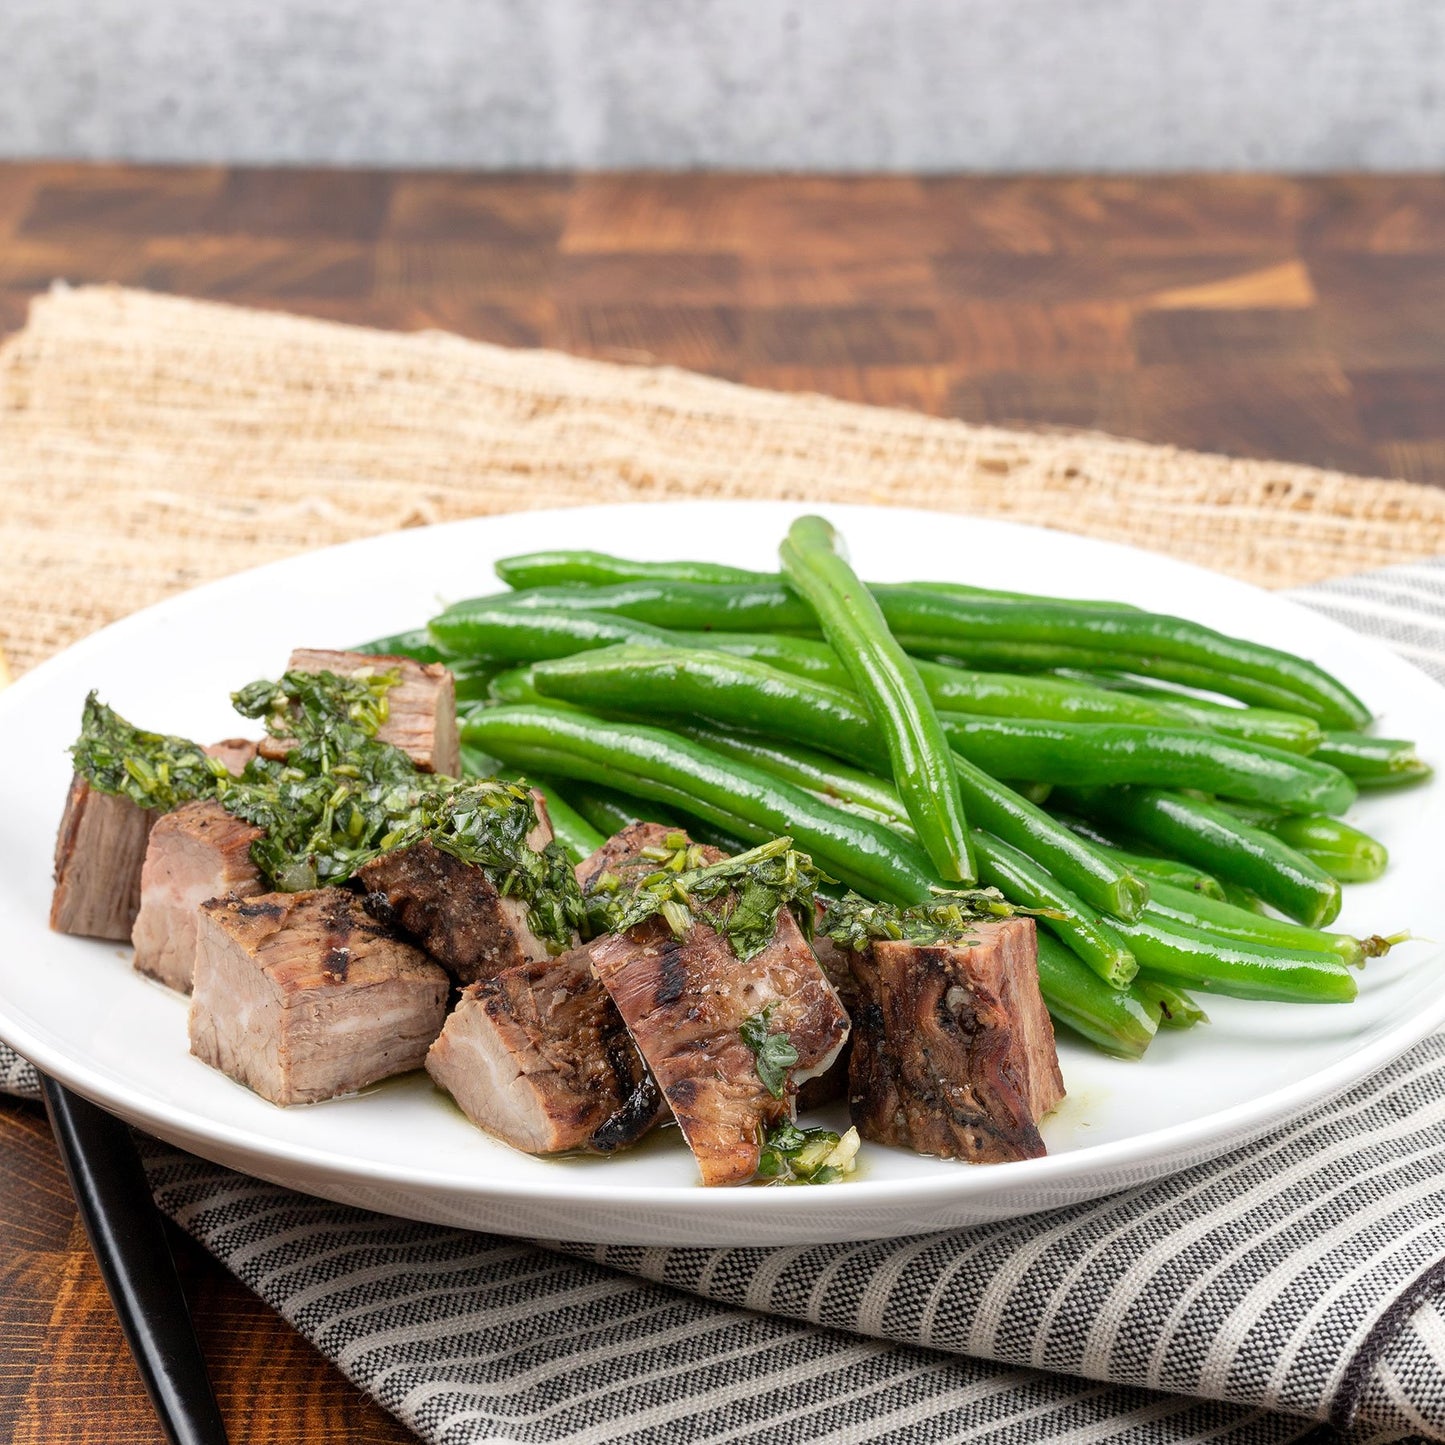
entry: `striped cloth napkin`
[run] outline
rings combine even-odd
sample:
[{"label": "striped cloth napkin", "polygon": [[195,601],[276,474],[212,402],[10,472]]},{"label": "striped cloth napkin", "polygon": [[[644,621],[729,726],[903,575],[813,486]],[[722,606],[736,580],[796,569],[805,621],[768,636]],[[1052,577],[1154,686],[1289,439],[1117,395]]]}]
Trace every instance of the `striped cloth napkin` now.
[{"label": "striped cloth napkin", "polygon": [[[945,1442],[1289,1442],[1342,1429],[1352,1441],[1445,1437],[1445,1035],[1435,1035],[1358,1088],[1267,1138],[1211,1163],[1092,1204],[958,1232],[853,1245],[741,1249],[655,1248],[528,1242],[401,1221],[292,1193],[148,1142],[147,1163],[161,1207],[379,1401],[430,1443],[551,1442]],[[1386,643],[1445,681],[1445,561],[1393,568],[1296,592],[1298,599]],[[0,1044],[0,1089],[34,1094],[34,1071]]]}]

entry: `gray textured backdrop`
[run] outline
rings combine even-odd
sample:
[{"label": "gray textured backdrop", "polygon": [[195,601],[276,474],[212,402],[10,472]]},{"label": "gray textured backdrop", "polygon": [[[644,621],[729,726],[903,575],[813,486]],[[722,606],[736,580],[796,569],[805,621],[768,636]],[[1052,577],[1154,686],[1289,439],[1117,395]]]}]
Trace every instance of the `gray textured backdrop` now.
[{"label": "gray textured backdrop", "polygon": [[0,0],[0,156],[491,167],[697,167],[865,169],[1397,169],[1445,167],[1445,0],[739,0]]}]

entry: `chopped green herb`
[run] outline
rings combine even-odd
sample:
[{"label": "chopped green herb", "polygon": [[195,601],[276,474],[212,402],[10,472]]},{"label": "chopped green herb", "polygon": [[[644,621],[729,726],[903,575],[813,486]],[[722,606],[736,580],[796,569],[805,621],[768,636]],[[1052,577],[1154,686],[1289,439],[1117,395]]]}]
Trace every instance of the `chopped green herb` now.
[{"label": "chopped green herb", "polygon": [[836,1182],[854,1171],[860,1142],[857,1130],[851,1127],[843,1136],[825,1128],[801,1129],[789,1120],[778,1124],[763,1138],[758,1177],[778,1183],[801,1184],[824,1184]]},{"label": "chopped green herb", "polygon": [[770,1032],[771,1019],[777,1004],[769,1004],[761,1011],[744,1020],[738,1029],[742,1039],[754,1055],[759,1078],[774,1098],[783,1098],[789,1071],[799,1061],[799,1055],[787,1034]]},{"label": "chopped green herb", "polygon": [[99,792],[125,796],[142,808],[165,812],[197,799],[214,796],[219,782],[228,776],[223,764],[186,739],[139,730],[99,700],[93,691],[84,704],[80,737],[71,749],[76,769]]},{"label": "chopped green herb", "polygon": [[1014,908],[996,888],[982,888],[941,894],[928,902],[908,907],[873,902],[851,892],[840,899],[828,899],[818,930],[839,947],[856,952],[865,951],[874,941],[901,940],[922,943],[965,942],[974,924],[980,921],[1031,911]]},{"label": "chopped green herb", "polygon": [[666,845],[645,849],[641,856],[659,866],[627,889],[620,888],[614,874],[605,874],[607,889],[595,882],[589,890],[594,932],[623,932],[656,915],[661,915],[679,938],[694,921],[705,922],[726,938],[738,958],[745,962],[767,947],[776,933],[779,914],[784,907],[791,909],[801,928],[811,937],[814,895],[823,876],[806,855],[796,851],[786,836],[713,864],[702,863],[702,850],[679,833],[667,837]]}]

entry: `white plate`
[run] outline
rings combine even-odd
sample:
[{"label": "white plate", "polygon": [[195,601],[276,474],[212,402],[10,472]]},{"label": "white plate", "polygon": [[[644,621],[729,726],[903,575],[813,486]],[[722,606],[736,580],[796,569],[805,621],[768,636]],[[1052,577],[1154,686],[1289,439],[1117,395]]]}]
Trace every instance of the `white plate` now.
[{"label": "white plate", "polygon": [[[210,740],[237,732],[227,693],[255,677],[277,675],[293,645],[339,647],[420,624],[443,602],[493,590],[492,561],[538,548],[589,547],[642,557],[693,556],[769,568],[796,504],[690,503],[532,513],[397,533],[285,561],[206,586],[123,620],[40,666],[0,696],[0,751],[6,779],[0,838],[0,1035],[65,1083],[147,1130],[210,1159],[303,1191],[416,1218],[538,1237],[645,1243],[763,1244],[881,1237],[989,1221],[1104,1195],[1206,1159],[1248,1140],[1356,1082],[1445,1021],[1437,944],[1416,942],[1367,967],[1359,1000],[1349,1006],[1308,1007],[1209,999],[1210,1026],[1159,1038],[1141,1063],[1113,1062],[1070,1040],[1060,1043],[1068,1100],[1046,1127],[1048,1158],[974,1168],[867,1145],[859,1178],[827,1188],[701,1190],[689,1156],[672,1133],[612,1161],[546,1162],[511,1151],[471,1127],[422,1074],[311,1108],[278,1109],[188,1056],[183,999],[133,973],[127,948],[51,934],[47,927],[51,847],[68,780],[67,746],[90,687],[140,725]],[[1065,595],[1116,597],[1184,615],[1319,659],[1379,710],[1382,734],[1417,738],[1428,757],[1445,760],[1445,692],[1385,649],[1274,595],[1162,557],[1055,532],[927,512],[823,507],[844,531],[859,570],[876,579],[943,578]],[[1445,833],[1445,789],[1437,785],[1361,802],[1354,817],[1390,845],[1395,862],[1381,883],[1349,889],[1342,927],[1445,938],[1437,840]]]}]

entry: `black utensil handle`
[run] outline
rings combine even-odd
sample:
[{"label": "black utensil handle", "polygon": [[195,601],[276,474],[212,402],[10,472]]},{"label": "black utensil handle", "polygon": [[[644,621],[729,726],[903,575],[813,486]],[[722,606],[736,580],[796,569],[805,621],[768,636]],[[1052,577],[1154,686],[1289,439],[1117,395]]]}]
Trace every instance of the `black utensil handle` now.
[{"label": "black utensil handle", "polygon": [[172,1445],[225,1445],[226,1433],[164,1228],[128,1125],[41,1074],[42,1091],[56,1140],[87,1234],[124,1333],[154,1407]]}]

